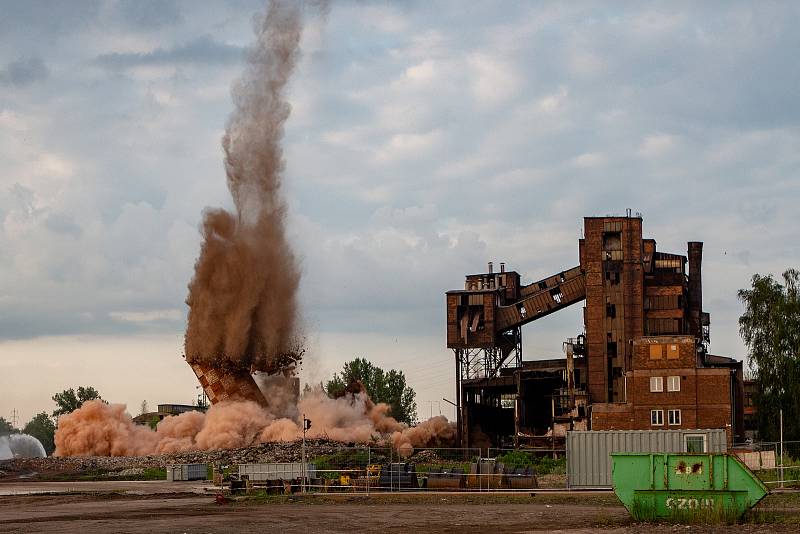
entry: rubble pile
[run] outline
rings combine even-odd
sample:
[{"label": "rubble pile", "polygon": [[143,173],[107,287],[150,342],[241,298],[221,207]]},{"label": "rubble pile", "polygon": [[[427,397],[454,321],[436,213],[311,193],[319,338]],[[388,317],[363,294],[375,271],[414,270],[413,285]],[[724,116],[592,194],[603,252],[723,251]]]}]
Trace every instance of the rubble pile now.
[{"label": "rubble pile", "polygon": [[[163,467],[169,464],[203,463],[219,465],[233,465],[243,463],[276,462],[298,462],[302,460],[302,447],[299,441],[293,442],[273,442],[245,448],[203,451],[194,451],[161,455],[130,457],[106,457],[102,456],[76,457],[17,458],[0,462],[0,479],[14,479],[34,473],[41,474],[105,472]],[[349,447],[355,447],[355,444],[345,444],[329,440],[307,440],[307,457],[309,461],[318,456],[332,455]]]}]

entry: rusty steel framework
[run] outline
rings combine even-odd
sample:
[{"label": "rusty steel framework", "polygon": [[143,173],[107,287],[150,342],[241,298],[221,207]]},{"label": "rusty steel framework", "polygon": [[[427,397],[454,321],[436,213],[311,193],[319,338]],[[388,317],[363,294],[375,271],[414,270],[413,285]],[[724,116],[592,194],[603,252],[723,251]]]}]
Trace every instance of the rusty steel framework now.
[{"label": "rusty steel framework", "polygon": [[522,336],[520,326],[500,334],[501,343],[498,347],[480,348],[471,347],[454,349],[460,370],[459,375],[462,380],[495,377],[503,367],[517,367],[521,365],[522,359]]},{"label": "rusty steel framework", "polygon": [[[648,336],[688,335],[695,339],[699,357],[706,355],[709,338],[710,315],[702,310],[702,287],[701,278],[702,242],[689,242],[687,256],[657,251],[655,240],[642,237],[642,215],[628,210],[625,216],[585,217],[583,237],[578,242],[580,265],[524,286],[517,271],[506,271],[504,262],[496,273],[490,261],[487,272],[466,276],[464,288],[446,292],[447,324],[447,345],[455,354],[458,432],[468,431],[469,420],[461,421],[471,405],[484,420],[500,416],[500,409],[515,402],[516,436],[525,433],[520,417],[526,411],[519,403],[530,397],[532,390],[520,385],[520,372],[545,381],[544,371],[522,371],[532,367],[522,360],[522,326],[578,302],[585,301],[580,349],[580,382],[590,403],[626,403],[625,376],[632,368],[632,341]],[[570,411],[575,409],[575,366],[566,361],[564,387],[574,390],[568,394]],[[545,395],[554,399],[560,394],[549,390]]]}]

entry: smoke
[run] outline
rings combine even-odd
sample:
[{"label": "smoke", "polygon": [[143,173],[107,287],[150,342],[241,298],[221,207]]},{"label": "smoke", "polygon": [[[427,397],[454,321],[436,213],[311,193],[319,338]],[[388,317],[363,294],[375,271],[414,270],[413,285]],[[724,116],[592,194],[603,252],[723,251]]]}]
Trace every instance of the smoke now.
[{"label": "smoke", "polygon": [[301,4],[273,0],[264,17],[253,20],[257,43],[249,50],[245,72],[232,89],[234,108],[222,140],[228,186],[236,209],[235,214],[219,209],[206,209],[202,224],[203,242],[187,298],[189,309],[185,346],[186,360],[216,367],[268,371],[273,372],[294,363],[302,352],[297,330],[297,291],[301,273],[285,234],[286,205],[279,191],[284,166],[281,144],[284,124],[291,111],[284,94],[287,82],[298,60],[301,29]]},{"label": "smoke", "polygon": [[[200,450],[212,450],[245,447],[267,442],[299,440],[302,436],[301,418],[274,412],[252,401],[237,401],[221,402],[210,407],[207,413],[189,412],[165,418],[152,430],[148,427],[136,425],[122,404],[107,404],[101,401],[87,401],[81,408],[60,418],[55,438],[56,456],[134,456]],[[289,410],[302,414],[312,421],[307,438],[319,438],[350,443],[390,444],[402,453],[409,453],[420,447],[451,445],[455,435],[455,426],[440,415],[411,428],[388,415],[389,406],[382,403],[374,404],[364,392],[332,399],[318,388],[304,394],[296,405],[289,406]]]}]

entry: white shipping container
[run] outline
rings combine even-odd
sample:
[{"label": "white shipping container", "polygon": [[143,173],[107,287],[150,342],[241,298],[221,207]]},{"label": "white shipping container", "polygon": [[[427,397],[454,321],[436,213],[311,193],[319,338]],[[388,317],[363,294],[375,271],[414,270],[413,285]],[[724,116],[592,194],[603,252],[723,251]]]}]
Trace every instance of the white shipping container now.
[{"label": "white shipping container", "polygon": [[603,488],[612,486],[611,475],[612,471],[610,454],[614,452],[676,453],[689,452],[718,453],[727,452],[727,435],[724,429],[703,429],[699,430],[688,429],[674,430],[620,430],[598,431],[567,431],[566,449],[567,457],[567,484],[569,488]]}]

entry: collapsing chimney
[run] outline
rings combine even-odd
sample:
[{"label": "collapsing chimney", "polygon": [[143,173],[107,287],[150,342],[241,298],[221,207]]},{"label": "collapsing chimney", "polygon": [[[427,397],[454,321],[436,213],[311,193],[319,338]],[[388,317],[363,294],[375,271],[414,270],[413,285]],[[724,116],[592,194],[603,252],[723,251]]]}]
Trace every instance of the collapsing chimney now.
[{"label": "collapsing chimney", "polygon": [[298,3],[284,0],[272,0],[265,16],[256,23],[256,45],[249,50],[247,68],[232,90],[234,109],[222,140],[228,186],[234,202],[235,213],[219,209],[206,209],[201,227],[203,242],[187,298],[189,309],[184,349],[186,361],[190,364],[212,404],[229,399],[252,400],[265,406],[267,402],[251,376],[254,371],[271,373],[294,370],[303,356],[303,341],[297,329],[297,292],[301,274],[285,231],[286,204],[279,192],[284,166],[282,147],[283,127],[291,109],[285,97],[285,88],[299,56],[302,6]]},{"label": "collapsing chimney", "polygon": [[216,404],[221,401],[236,400],[250,400],[267,407],[268,403],[258,387],[252,375],[245,370],[222,370],[209,367],[199,363],[190,364],[211,404]]}]

